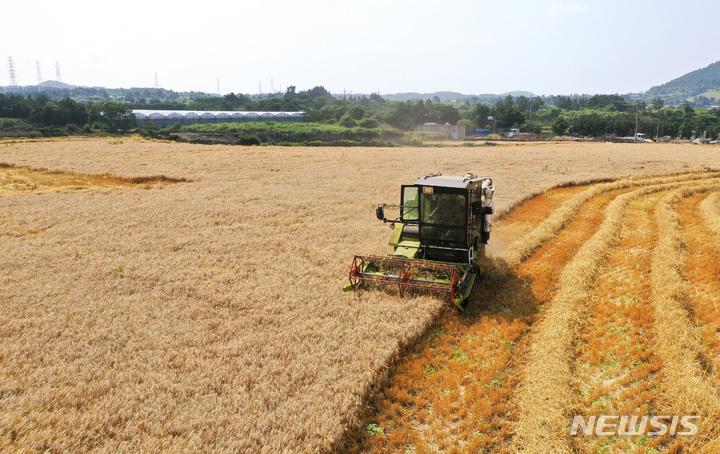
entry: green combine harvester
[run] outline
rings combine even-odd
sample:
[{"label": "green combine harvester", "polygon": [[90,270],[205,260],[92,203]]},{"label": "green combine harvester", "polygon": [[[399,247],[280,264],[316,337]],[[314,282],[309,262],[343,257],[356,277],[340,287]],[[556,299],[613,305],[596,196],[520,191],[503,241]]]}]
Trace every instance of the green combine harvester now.
[{"label": "green combine harvester", "polygon": [[[479,271],[476,258],[483,253],[493,225],[494,193],[493,179],[469,175],[463,176],[446,176],[435,174],[419,178],[414,185],[402,185],[400,205],[379,204],[376,209],[377,219],[390,223],[393,230],[389,243],[394,249],[394,254],[387,256],[354,256],[349,275],[350,284],[346,286],[345,290],[355,290],[366,284],[374,283],[398,286],[401,297],[410,290],[427,290],[447,294],[447,305],[452,304],[461,310],[466,307]],[[399,209],[396,219],[386,219],[385,208]]]}]

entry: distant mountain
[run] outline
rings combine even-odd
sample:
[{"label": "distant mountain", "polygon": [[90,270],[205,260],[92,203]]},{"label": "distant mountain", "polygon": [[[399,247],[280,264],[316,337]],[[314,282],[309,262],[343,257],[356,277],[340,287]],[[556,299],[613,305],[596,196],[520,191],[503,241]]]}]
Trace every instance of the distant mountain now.
[{"label": "distant mountain", "polygon": [[68,97],[81,102],[111,101],[148,103],[189,102],[200,98],[215,97],[220,95],[201,92],[177,92],[160,88],[112,88],[77,86],[55,81],[45,81],[38,85],[20,86],[8,86],[0,87],[0,94],[30,96],[45,96],[51,100],[60,100]]},{"label": "distant mountain", "polygon": [[516,98],[522,96],[529,98],[533,97],[536,98],[540,96],[536,93],[532,93],[527,91],[513,91],[505,93],[498,95],[499,97],[504,98],[508,96],[513,96],[511,97]]},{"label": "distant mountain", "polygon": [[442,91],[441,92],[425,93],[408,92],[393,94],[385,94],[381,95],[384,99],[396,101],[407,101],[424,100],[428,99],[432,100],[436,97],[440,99],[440,101],[444,103],[471,98],[480,98],[489,96],[496,97],[498,95],[466,95],[458,92]]},{"label": "distant mountain", "polygon": [[441,102],[446,103],[461,101],[465,99],[471,99],[477,101],[481,101],[494,102],[502,98],[509,96],[516,98],[522,96],[527,98],[534,97],[538,97],[538,93],[532,93],[528,91],[513,91],[501,94],[490,94],[490,93],[475,95],[468,95],[456,92],[446,91],[440,91],[442,92],[424,93],[409,92],[403,93],[381,95],[384,99],[396,101],[408,101],[423,100],[439,98]]},{"label": "distant mountain", "polygon": [[707,92],[720,90],[720,60],[704,68],[693,71],[659,86],[653,87],[645,93],[647,97],[656,97],[677,96],[692,97],[703,94]]},{"label": "distant mountain", "polygon": [[48,80],[41,83],[37,86],[41,89],[68,89],[68,90],[72,89],[77,88],[77,86],[71,85],[57,81]]}]

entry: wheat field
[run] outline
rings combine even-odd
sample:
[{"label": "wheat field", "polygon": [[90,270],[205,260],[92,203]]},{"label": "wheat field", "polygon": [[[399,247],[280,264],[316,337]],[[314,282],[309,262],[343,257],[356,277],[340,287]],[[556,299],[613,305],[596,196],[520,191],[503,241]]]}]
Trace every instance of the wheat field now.
[{"label": "wheat field", "polygon": [[[718,254],[718,209],[718,148],[668,144],[517,144],[490,147],[396,148],[298,148],[203,146],[133,140],[70,140],[0,142],[0,409],[0,452],[311,452],[367,450],[425,452],[591,452],[615,441],[563,436],[572,412],[613,411],[696,411],[706,417],[698,438],[647,440],[634,451],[692,449],[712,451],[718,390],[713,366],[720,352],[716,331],[717,260],[695,261],[704,254]],[[353,253],[387,254],[389,230],[374,218],[375,203],[397,203],[400,185],[432,172],[493,176],[500,219],[490,245],[486,277],[474,294],[475,305],[464,315],[445,310],[440,299],[427,295],[401,298],[391,291],[342,292]],[[603,180],[586,186],[554,186]]]}]

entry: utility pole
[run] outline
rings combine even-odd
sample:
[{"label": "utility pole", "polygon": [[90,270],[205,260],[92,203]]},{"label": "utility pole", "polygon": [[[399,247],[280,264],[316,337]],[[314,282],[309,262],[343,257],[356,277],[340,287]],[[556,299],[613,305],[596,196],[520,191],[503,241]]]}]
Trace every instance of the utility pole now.
[{"label": "utility pole", "polygon": [[533,106],[533,94],[531,91],[530,113],[530,120],[532,123]]}]

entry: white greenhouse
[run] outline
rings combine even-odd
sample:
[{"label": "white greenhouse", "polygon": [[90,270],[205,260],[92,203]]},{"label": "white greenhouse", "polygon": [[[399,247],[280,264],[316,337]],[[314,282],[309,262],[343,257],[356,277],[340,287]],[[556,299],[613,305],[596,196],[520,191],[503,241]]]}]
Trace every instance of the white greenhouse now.
[{"label": "white greenhouse", "polygon": [[294,122],[300,122],[304,121],[304,111],[284,112],[269,112],[229,111],[185,111],[163,110],[133,110],[138,122],[138,126],[144,126],[151,125],[159,127],[163,127],[178,123],[184,125],[190,125],[200,123],[208,124],[211,123],[235,123],[259,121]]}]

